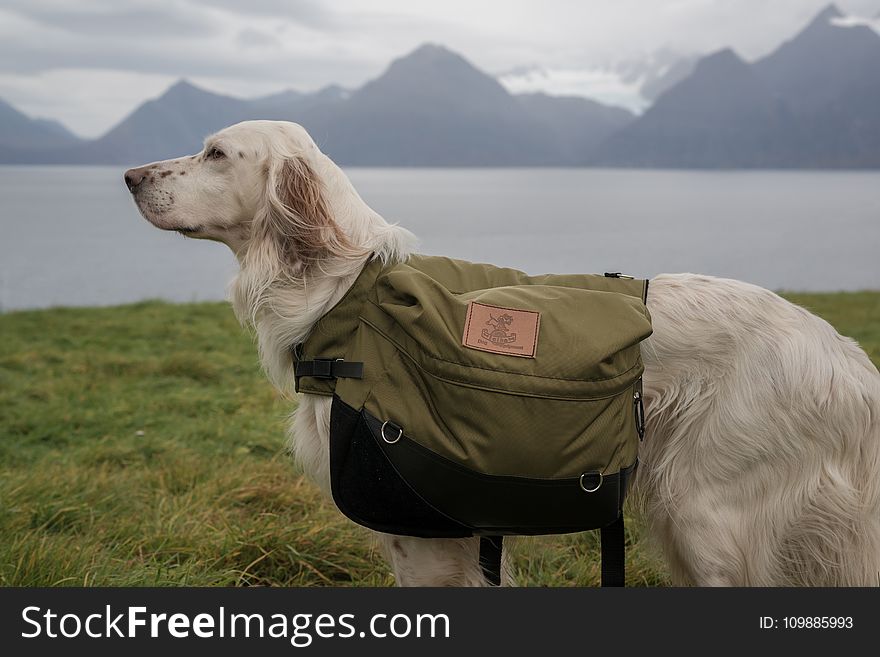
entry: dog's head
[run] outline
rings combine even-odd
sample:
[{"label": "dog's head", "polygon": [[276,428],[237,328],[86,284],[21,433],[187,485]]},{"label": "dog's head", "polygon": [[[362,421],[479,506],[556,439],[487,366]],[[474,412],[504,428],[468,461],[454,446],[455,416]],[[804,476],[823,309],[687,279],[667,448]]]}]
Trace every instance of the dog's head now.
[{"label": "dog's head", "polygon": [[228,127],[206,139],[203,150],[195,155],[152,163],[125,171],[124,179],[142,215],[159,229],[179,232],[190,237],[214,240],[225,243],[241,258],[263,251],[265,257],[287,265],[294,275],[333,255],[351,256],[356,251],[334,218],[327,194],[325,175],[333,165],[301,126],[290,122],[248,121]]}]

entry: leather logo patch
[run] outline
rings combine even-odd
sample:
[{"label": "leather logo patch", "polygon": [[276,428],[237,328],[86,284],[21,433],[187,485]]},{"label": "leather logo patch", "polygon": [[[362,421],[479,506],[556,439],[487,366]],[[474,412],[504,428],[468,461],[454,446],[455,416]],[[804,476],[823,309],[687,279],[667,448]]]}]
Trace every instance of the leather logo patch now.
[{"label": "leather logo patch", "polygon": [[462,341],[463,346],[494,353],[530,358],[535,358],[540,318],[539,312],[494,306],[471,301],[468,306],[467,316]]}]

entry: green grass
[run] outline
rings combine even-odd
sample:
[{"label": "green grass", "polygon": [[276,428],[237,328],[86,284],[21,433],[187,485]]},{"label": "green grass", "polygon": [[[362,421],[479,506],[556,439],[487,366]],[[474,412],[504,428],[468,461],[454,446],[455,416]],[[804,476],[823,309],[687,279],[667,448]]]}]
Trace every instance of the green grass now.
[{"label": "green grass", "polygon": [[[257,585],[302,586],[330,585],[383,586],[394,582],[366,531],[346,520],[294,468],[283,449],[285,419],[296,403],[279,397],[260,374],[251,337],[238,326],[226,304],[175,305],[152,302],[121,307],[94,309],[58,309],[0,315],[0,586],[99,585]],[[513,548],[518,582],[533,586],[597,585],[599,577],[598,535],[588,534],[527,539]],[[877,364],[880,360],[880,292],[789,295],[861,342]],[[667,583],[663,565],[642,540],[637,518],[629,521],[628,584],[652,586]]]}]

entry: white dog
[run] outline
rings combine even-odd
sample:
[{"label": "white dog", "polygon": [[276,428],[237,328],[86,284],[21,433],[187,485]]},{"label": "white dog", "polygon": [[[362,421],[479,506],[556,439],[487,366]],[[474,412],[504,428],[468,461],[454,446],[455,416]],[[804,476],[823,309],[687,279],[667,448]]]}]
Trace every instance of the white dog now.
[{"label": "white dog", "polygon": [[[684,274],[658,276],[651,281],[648,301],[655,333],[643,346],[647,434],[642,445],[636,490],[644,505],[652,534],[664,552],[676,585],[880,585],[880,374],[855,342],[838,334],[827,322],[761,288],[731,280]],[[303,128],[293,123],[256,121],[234,125],[209,138],[201,154],[130,169],[124,177],[143,216],[159,228],[226,243],[236,255],[241,268],[231,287],[232,304],[239,319],[255,328],[264,369],[274,385],[285,392],[292,389],[291,346],[302,342],[318,319],[344,294],[371,253],[389,263],[405,258],[414,244],[411,233],[384,220],[361,199],[343,172],[319,150]],[[399,585],[484,585],[478,561],[478,539],[423,539],[379,534]],[[291,447],[309,476],[328,491],[330,398],[304,394],[291,426]]]}]

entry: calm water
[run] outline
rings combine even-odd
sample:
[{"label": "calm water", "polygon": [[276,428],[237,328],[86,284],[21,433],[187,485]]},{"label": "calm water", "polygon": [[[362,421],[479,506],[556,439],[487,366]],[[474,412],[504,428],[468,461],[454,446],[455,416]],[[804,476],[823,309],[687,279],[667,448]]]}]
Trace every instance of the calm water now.
[{"label": "calm water", "polygon": [[[364,198],[388,219],[408,227],[422,239],[422,251],[517,267],[531,273],[620,271],[649,277],[660,272],[691,271],[742,279],[774,289],[805,290],[849,290],[880,287],[880,172],[703,172],[551,169],[449,170],[352,169],[348,172]],[[187,239],[151,228],[138,214],[122,182],[121,168],[89,167],[0,167],[0,306],[3,310],[58,305],[104,305],[154,298],[180,301],[221,299],[236,265],[223,245]]]}]

